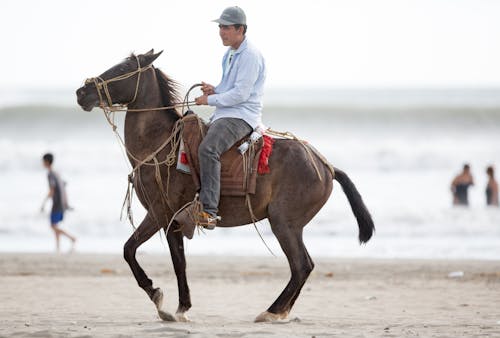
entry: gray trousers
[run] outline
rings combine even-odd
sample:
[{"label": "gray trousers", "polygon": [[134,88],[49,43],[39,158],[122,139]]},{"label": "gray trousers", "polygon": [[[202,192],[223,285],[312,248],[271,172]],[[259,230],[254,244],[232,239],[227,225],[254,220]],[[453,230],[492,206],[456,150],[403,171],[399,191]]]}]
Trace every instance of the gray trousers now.
[{"label": "gray trousers", "polygon": [[221,154],[228,150],[239,140],[250,133],[252,129],[250,125],[242,119],[234,118],[222,118],[214,121],[210,125],[207,133],[200,145],[198,153],[200,165],[200,179],[201,183],[200,200],[203,206],[204,211],[212,215],[217,215],[220,194],[220,183],[221,167],[220,158]]}]

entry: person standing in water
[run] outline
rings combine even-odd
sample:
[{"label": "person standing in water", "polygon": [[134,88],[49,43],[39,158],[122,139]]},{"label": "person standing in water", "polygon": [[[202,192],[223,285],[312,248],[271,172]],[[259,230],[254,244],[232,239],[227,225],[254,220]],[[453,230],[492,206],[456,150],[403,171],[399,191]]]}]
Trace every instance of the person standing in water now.
[{"label": "person standing in water", "polygon": [[473,177],[472,177],[469,164],[465,164],[463,167],[463,171],[453,179],[451,186],[451,190],[453,195],[453,205],[458,205],[467,206],[469,205],[468,198],[468,188],[474,184]]},{"label": "person standing in water", "polygon": [[50,215],[50,221],[51,227],[54,232],[56,239],[56,249],[58,253],[60,250],[60,236],[65,236],[71,240],[72,244],[72,250],[74,249],[74,245],[76,241],[76,238],[60,228],[59,224],[63,219],[64,213],[68,208],[68,206],[64,184],[60,177],[52,168],[54,157],[50,152],[43,155],[43,165],[48,171],[48,175],[49,191],[42,204],[41,211],[43,212],[46,201],[52,198],[52,207]]},{"label": "person standing in water", "polygon": [[488,176],[488,181],[486,187],[486,202],[488,206],[499,206],[499,201],[498,184],[494,176],[494,170],[493,166],[488,166],[486,172]]}]

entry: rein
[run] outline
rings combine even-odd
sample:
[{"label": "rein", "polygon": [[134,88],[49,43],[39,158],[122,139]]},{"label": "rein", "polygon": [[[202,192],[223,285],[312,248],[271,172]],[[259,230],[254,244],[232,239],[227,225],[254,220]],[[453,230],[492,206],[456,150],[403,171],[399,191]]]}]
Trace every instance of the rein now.
[{"label": "rein", "polygon": [[[104,112],[109,123],[110,121],[109,116],[112,112],[121,111],[136,112],[153,111],[175,109],[179,107],[187,107],[189,110],[189,104],[195,103],[195,101],[189,101],[188,97],[191,90],[202,85],[200,84],[194,84],[188,91],[183,102],[178,102],[169,106],[135,109],[129,109],[128,105],[135,102],[138,93],[141,76],[142,73],[155,67],[151,64],[145,67],[141,67],[138,57],[134,55],[136,57],[137,65],[137,69],[133,71],[105,80],[98,76],[98,77],[89,78],[85,80],[85,86],[94,82],[99,98],[99,106]],[[123,104],[114,104],[107,84],[127,79],[137,74],[138,75],[135,88],[134,96],[130,102]],[[176,114],[180,117],[182,116],[175,110]],[[117,127],[112,124],[115,129]],[[100,92],[103,91],[104,95]]]},{"label": "rein", "polygon": [[[202,84],[195,84],[188,89],[183,102],[175,103],[169,106],[135,109],[129,109],[128,105],[136,101],[142,73],[154,68],[152,64],[145,67],[141,67],[139,59],[136,55],[137,69],[133,71],[105,80],[100,77],[89,78],[85,80],[85,84],[94,83],[99,97],[99,106],[103,111],[107,121],[111,126],[118,139],[128,155],[138,164],[134,167],[131,174],[138,170],[141,165],[148,165],[167,164],[169,167],[175,163],[175,152],[180,142],[177,135],[180,129],[179,120],[175,124],[171,134],[157,149],[143,160],[136,158],[127,148],[123,139],[118,132],[114,114],[116,111],[139,112],[175,109],[175,113],[182,119],[182,115],[179,114],[176,107],[187,107],[189,110],[189,104],[196,102],[194,101],[189,101],[189,95],[192,90],[197,87],[202,86]],[[111,95],[108,88],[109,83],[121,81],[129,78],[137,74],[138,75],[135,87],[134,95],[131,101],[125,104],[114,105]],[[171,151],[165,160],[161,162],[148,163],[156,159],[156,155],[165,147],[170,143],[174,143]],[[100,92],[103,91],[105,95]]]},{"label": "rein", "polygon": [[[138,57],[135,55],[137,62],[137,69],[133,71],[105,80],[100,77],[89,78],[85,80],[85,85],[94,83],[99,97],[99,106],[103,111],[106,119],[112,127],[114,133],[128,156],[135,161],[135,165],[128,176],[128,186],[125,198],[122,207],[122,215],[125,208],[127,209],[127,216],[131,224],[135,228],[131,209],[134,186],[134,176],[140,172],[140,168],[144,165],[155,166],[155,178],[162,196],[162,201],[164,205],[174,212],[168,197],[168,192],[170,177],[170,170],[166,171],[168,175],[167,179],[166,190],[164,189],[159,166],[165,164],[169,170],[176,162],[176,153],[180,145],[183,126],[182,117],[177,111],[176,107],[187,107],[189,110],[189,104],[196,102],[194,101],[189,101],[189,94],[193,89],[203,84],[196,84],[190,87],[184,98],[183,102],[175,103],[169,106],[135,109],[129,109],[128,105],[134,102],[137,98],[142,73],[155,68],[151,64],[145,67],[141,67]],[[115,111],[139,112],[167,110],[174,109],[176,114],[180,119],[175,123],[169,136],[159,147],[145,158],[141,159],[134,156],[127,147],[123,139],[117,130],[117,126],[115,123]],[[109,83],[125,80],[137,74],[137,80],[134,95],[131,101],[125,104],[120,104],[114,105],[108,86]],[[163,161],[158,160],[157,155],[170,144],[170,150]],[[145,193],[145,189],[140,179],[140,174],[138,182],[140,190]],[[156,223],[160,224],[158,218]]]},{"label": "rein", "polygon": [[[192,90],[203,84],[195,84],[189,88],[182,102],[173,104],[169,106],[137,109],[129,109],[128,105],[134,102],[137,98],[142,73],[154,68],[151,64],[145,67],[141,67],[139,59],[136,55],[137,69],[131,72],[106,80],[99,77],[90,78],[85,81],[85,85],[94,83],[99,97],[99,106],[103,111],[106,118],[126,153],[129,157],[135,161],[135,165],[128,176],[127,190],[122,207],[120,220],[126,207],[130,224],[135,228],[132,211],[133,190],[139,188],[150,205],[147,192],[141,180],[140,170],[143,165],[155,166],[155,178],[163,205],[172,211],[173,215],[170,220],[165,214],[167,227],[165,233],[167,232],[176,215],[194,200],[177,211],[172,208],[169,197],[170,169],[176,162],[176,155],[181,143],[183,127],[183,116],[178,113],[177,107],[187,107],[189,112],[189,104],[196,101],[189,101],[189,95]],[[143,159],[139,159],[132,154],[117,130],[117,126],[114,122],[116,111],[138,112],[168,110],[173,108],[179,119],[175,123],[169,136],[157,149]],[[137,78],[134,95],[131,101],[125,104],[113,105],[113,101],[107,84],[131,78],[137,74]],[[289,132],[282,133],[268,129],[267,133],[273,135],[298,141],[305,149],[321,182],[322,178],[312,154],[316,154],[320,159],[330,170],[334,176],[333,168],[320,153]],[[264,244],[271,254],[275,256],[265,241],[256,225],[257,218],[254,214],[249,195],[246,194],[246,203],[254,226]],[[163,161],[158,161],[157,155],[170,144],[170,150]],[[160,170],[160,165],[166,165],[167,169],[166,187],[165,188]],[[246,159],[244,155],[244,171],[249,169],[250,158]],[[157,216],[152,213],[152,217],[156,220],[159,228],[161,223]],[[254,152],[252,144],[251,150],[247,155]],[[138,177],[135,183],[134,177]]]}]

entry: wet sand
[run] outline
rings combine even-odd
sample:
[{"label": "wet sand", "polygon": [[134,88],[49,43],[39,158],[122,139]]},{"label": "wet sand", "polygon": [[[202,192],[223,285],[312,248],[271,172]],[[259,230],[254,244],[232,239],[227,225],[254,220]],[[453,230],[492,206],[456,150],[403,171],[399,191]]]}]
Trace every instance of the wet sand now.
[{"label": "wet sand", "polygon": [[[289,280],[288,265],[283,257],[188,257],[188,276],[193,306],[188,315],[191,321],[187,323],[170,323],[159,320],[153,304],[138,286],[121,255],[61,254],[1,254],[0,261],[0,337],[294,337],[500,337],[500,261],[388,260],[348,259],[315,259],[316,266],[287,320],[274,323],[253,323],[253,319],[273,302]],[[164,309],[173,313],[177,307],[177,287],[169,254],[162,255],[139,255],[138,259],[156,287],[161,287],[165,294]]]}]

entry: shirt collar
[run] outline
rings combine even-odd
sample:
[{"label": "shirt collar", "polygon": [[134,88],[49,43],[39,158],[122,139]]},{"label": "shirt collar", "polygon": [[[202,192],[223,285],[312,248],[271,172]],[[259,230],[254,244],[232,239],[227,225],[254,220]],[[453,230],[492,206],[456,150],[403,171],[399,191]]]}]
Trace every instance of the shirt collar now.
[{"label": "shirt collar", "polygon": [[248,44],[247,39],[245,36],[244,39],[237,50],[234,51],[234,54],[238,54],[242,52],[243,50],[247,48]]}]

